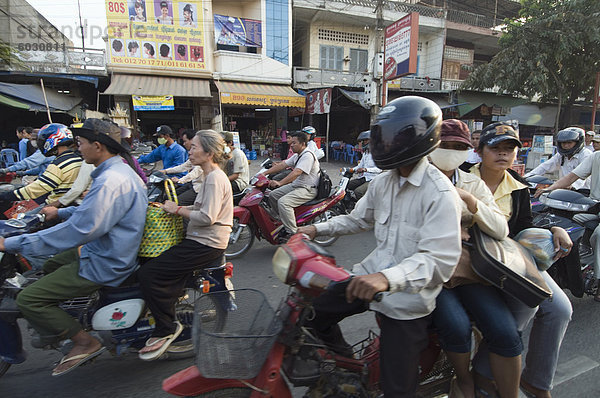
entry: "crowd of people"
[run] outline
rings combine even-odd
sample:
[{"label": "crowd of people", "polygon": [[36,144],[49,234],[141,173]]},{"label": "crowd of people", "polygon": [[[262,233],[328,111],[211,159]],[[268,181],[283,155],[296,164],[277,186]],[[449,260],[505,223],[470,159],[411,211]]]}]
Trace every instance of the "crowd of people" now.
[{"label": "crowd of people", "polygon": [[[287,158],[265,171],[265,175],[282,177],[268,182],[271,191],[265,207],[282,221],[287,236],[299,232],[309,236],[350,234],[373,229],[377,247],[364,259],[358,259],[345,298],[326,293],[316,299],[311,327],[335,352],[348,353],[349,347],[338,324],[344,317],[374,309],[381,329],[381,384],[385,397],[414,397],[418,380],[419,355],[428,343],[428,330],[433,326],[456,373],[449,396],[473,398],[479,385],[488,381],[501,398],[517,398],[520,388],[534,397],[550,397],[561,344],[573,311],[567,296],[545,271],[540,273],[553,295],[533,309],[475,276],[470,266],[469,228],[474,225],[499,241],[533,226],[527,181],[511,169],[521,143],[517,129],[500,121],[472,134],[462,120],[442,120],[442,111],[433,101],[409,95],[392,101],[382,109],[371,128],[357,137],[363,154],[349,187],[359,199],[351,213],[311,226],[297,226],[293,208],[316,198],[321,154],[314,142],[315,129],[310,126],[286,136],[290,152]],[[191,272],[224,255],[233,224],[233,195],[242,192],[249,184],[248,161],[243,151],[235,147],[233,134],[205,130],[184,130],[180,146],[170,126],[162,125],[156,129],[157,149],[135,160],[129,152],[130,131],[105,120],[91,119],[71,128],[58,124],[47,125],[38,130],[20,128],[27,157],[0,172],[37,170],[37,180],[14,191],[0,193],[2,201],[33,199],[40,203],[47,218],[63,221],[36,233],[0,239],[0,251],[50,257],[42,266],[47,275],[21,291],[16,302],[26,319],[47,340],[72,339],[74,346],[53,370],[53,375],[63,375],[104,351],[101,342],[87,332],[58,305],[68,298],[88,295],[104,286],[118,286],[137,269],[136,255],[143,231],[148,203],[141,164],[162,161],[163,170],[178,186],[179,204],[169,200],[159,206],[167,213],[181,216],[188,221],[184,240],[146,263],[137,272],[144,298],[157,324],[138,356],[144,360],[157,360],[182,331],[173,308]],[[558,132],[558,154],[529,173],[538,174],[559,170],[561,177],[550,189],[572,186],[579,179],[588,179],[592,197],[600,199],[600,175],[596,174],[600,157],[586,148],[588,135],[582,129],[570,128]],[[552,227],[556,259],[568,255],[573,244],[564,228]],[[472,361],[472,323],[482,333],[483,341]],[[528,348],[522,344],[522,332],[532,322]],[[382,302],[371,302],[375,293],[385,292]],[[521,356],[525,350],[525,368],[521,368]]]}]

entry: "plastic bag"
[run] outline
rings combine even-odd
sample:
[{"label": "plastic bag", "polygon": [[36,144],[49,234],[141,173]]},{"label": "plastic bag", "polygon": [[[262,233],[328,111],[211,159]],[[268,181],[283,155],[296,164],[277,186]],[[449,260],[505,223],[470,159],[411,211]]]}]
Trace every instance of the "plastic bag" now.
[{"label": "plastic bag", "polygon": [[555,254],[555,251],[552,232],[548,230],[539,228],[531,228],[521,231],[514,239],[523,246],[532,254],[536,261],[539,270],[544,271],[548,269],[554,263],[553,258]]}]

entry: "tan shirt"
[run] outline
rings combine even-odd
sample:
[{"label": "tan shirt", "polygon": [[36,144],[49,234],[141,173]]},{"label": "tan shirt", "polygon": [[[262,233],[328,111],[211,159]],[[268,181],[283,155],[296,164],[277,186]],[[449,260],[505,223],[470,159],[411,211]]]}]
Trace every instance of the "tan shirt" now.
[{"label": "tan shirt", "polygon": [[319,181],[319,170],[320,166],[318,161],[312,152],[306,147],[300,154],[294,153],[294,155],[284,161],[287,166],[302,170],[302,172],[291,184],[292,187],[316,187]]},{"label": "tan shirt", "polygon": [[178,184],[184,184],[192,181],[193,190],[197,193],[199,192],[201,181],[200,177],[201,177],[203,172],[201,166],[194,166],[189,159],[187,161],[180,165],[171,168],[165,169],[165,174],[175,174],[185,172],[189,172],[184,176],[178,179]]},{"label": "tan shirt", "polygon": [[380,303],[371,303],[371,308],[392,318],[402,320],[416,319],[430,314],[435,307],[436,298],[442,287],[452,274],[461,254],[460,213],[460,199],[450,180],[423,157],[407,178],[402,178],[396,170],[380,174],[372,180],[364,197],[359,200],[351,214],[338,216],[325,223],[315,224],[319,235],[340,235],[356,233],[373,229],[377,246],[364,260],[354,266],[353,272],[360,275],[382,272],[389,281],[390,291]]},{"label": "tan shirt", "polygon": [[580,165],[575,168],[572,172],[580,178],[583,179],[590,177],[590,198],[596,200],[600,200],[600,152],[594,152],[591,156],[587,157]]},{"label": "tan shirt", "polygon": [[187,207],[191,210],[190,217],[190,221],[188,225],[186,238],[216,249],[226,249],[228,244],[233,222],[233,198],[231,185],[225,173],[219,167],[202,178],[203,180],[196,198],[194,205]]}]

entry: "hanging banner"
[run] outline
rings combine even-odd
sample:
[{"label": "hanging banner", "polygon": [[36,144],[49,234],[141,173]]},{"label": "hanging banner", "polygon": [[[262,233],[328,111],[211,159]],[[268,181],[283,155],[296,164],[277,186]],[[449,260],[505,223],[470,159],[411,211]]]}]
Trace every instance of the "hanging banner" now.
[{"label": "hanging banner", "polygon": [[418,29],[419,14],[414,12],[388,26],[385,30],[384,71],[384,76],[385,80],[391,80],[403,76],[416,73],[417,65]]},{"label": "hanging banner", "polygon": [[110,47],[110,63],[118,65],[124,65],[134,67],[158,67],[162,69],[206,70],[203,13],[203,0],[195,0],[176,1],[170,0],[121,0],[119,1],[106,1],[106,8],[108,35]]},{"label": "hanging banner", "polygon": [[237,46],[254,47],[262,47],[262,32],[261,21],[235,17],[214,14],[215,40],[216,44]]},{"label": "hanging banner", "polygon": [[139,111],[161,111],[174,110],[174,96],[139,96],[133,95],[132,99],[134,110]]},{"label": "hanging banner", "polygon": [[306,114],[325,114],[330,113],[331,102],[332,88],[327,88],[314,91],[306,95]]}]

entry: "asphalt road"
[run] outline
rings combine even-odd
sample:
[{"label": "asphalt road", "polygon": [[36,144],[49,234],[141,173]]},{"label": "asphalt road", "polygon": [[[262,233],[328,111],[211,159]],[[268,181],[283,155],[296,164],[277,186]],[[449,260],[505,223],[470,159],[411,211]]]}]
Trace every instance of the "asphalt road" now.
[{"label": "asphalt road", "polygon": [[[162,360],[151,362],[140,361],[134,353],[117,359],[106,352],[93,363],[61,377],[53,378],[50,374],[53,364],[62,356],[57,352],[31,349],[26,336],[25,347],[30,357],[24,364],[12,366],[0,380],[0,397],[57,397],[72,398],[87,397],[91,398],[168,397],[161,389],[162,380],[174,373],[193,364],[193,360]],[[574,314],[561,350],[559,367],[555,380],[554,397],[600,397],[600,347],[597,330],[600,324],[600,303],[596,303],[591,298],[573,299]],[[288,290],[271,272],[271,258],[276,248],[262,241],[255,243],[254,247],[242,258],[234,261],[234,274],[233,281],[236,288],[256,288],[266,293],[272,306],[276,306]],[[374,246],[374,240],[370,232],[358,235],[343,237],[328,249],[336,256],[338,264],[349,266],[366,255]],[[356,342],[366,335],[366,330],[374,327],[373,315],[368,313],[343,322],[342,326],[350,342]],[[334,169],[339,165],[329,165],[330,175],[336,184]],[[296,389],[293,397],[302,397],[302,390]],[[26,328],[22,325],[25,336]]]}]

